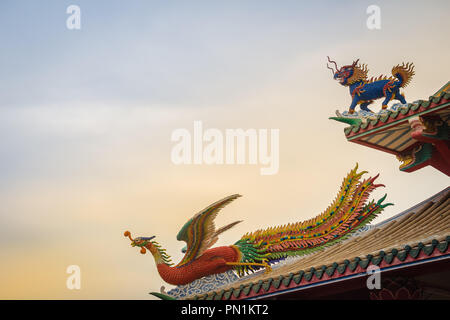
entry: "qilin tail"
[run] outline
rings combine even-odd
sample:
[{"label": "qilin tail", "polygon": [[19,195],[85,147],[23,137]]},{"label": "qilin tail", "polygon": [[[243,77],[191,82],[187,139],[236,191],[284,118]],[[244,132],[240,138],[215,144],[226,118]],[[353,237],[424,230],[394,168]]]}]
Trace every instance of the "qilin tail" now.
[{"label": "qilin tail", "polygon": [[403,62],[402,65],[398,65],[392,68],[392,75],[396,77],[400,82],[400,87],[405,87],[408,85],[415,73],[414,71],[414,67],[413,63],[407,63],[406,66]]},{"label": "qilin tail", "polygon": [[318,250],[342,240],[374,219],[387,206],[392,204],[388,203],[383,205],[386,195],[377,202],[372,201],[368,202],[369,194],[377,188],[384,185],[374,183],[378,175],[372,178],[360,179],[365,172],[357,172],[358,164],[344,179],[340,189],[335,199],[323,213],[309,220],[266,229],[246,234],[235,244],[241,254],[240,262],[249,264],[235,267],[240,277],[260,267],[252,267],[251,263],[272,264],[289,256],[295,256],[307,254],[313,251]]}]

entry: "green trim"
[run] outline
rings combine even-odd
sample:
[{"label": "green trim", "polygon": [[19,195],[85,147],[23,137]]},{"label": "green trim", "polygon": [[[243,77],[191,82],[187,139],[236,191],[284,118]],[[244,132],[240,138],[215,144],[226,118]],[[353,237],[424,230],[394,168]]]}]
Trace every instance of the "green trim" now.
[{"label": "green trim", "polygon": [[355,118],[337,117],[329,117],[329,119],[344,123],[351,125],[358,126],[356,125],[361,125],[362,121],[360,118]]},{"label": "green trim", "polygon": [[175,298],[168,295],[156,292],[150,292],[149,294],[154,296],[162,300],[176,300]]}]

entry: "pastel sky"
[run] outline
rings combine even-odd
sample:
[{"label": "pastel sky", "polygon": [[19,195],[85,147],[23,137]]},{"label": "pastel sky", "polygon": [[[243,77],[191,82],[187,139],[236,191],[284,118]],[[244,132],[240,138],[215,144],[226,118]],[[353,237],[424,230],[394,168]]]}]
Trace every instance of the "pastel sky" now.
[{"label": "pastel sky", "polygon": [[[357,163],[373,175],[381,173],[379,181],[387,187],[374,192],[373,199],[388,193],[388,201],[396,203],[375,221],[381,221],[448,187],[448,177],[429,167],[414,173],[403,173],[398,170],[399,163],[393,156],[347,142],[343,132],[344,125],[327,119],[337,110],[345,111],[351,102],[348,91],[333,80],[326,64],[327,54],[343,66],[357,59],[369,65],[370,75],[389,74],[392,67],[400,62],[415,62],[416,75],[405,91],[407,102],[427,98],[448,82],[450,44],[447,39],[450,22],[447,18],[450,3],[446,1],[287,1],[86,1],[23,1],[3,0],[0,4],[0,154],[0,299],[151,299],[147,292],[156,291],[163,285],[150,255],[141,255],[122,235],[127,229],[135,236],[154,236],[178,262],[184,244],[175,240],[178,230],[194,213],[221,198],[234,193],[245,195],[222,211],[217,220],[218,226],[237,220],[245,220],[221,237],[217,245],[231,245],[247,231],[311,218],[326,208],[335,195],[343,177]],[[171,160],[171,133],[180,127],[192,131],[195,120],[202,121],[204,128],[280,129],[280,168],[277,175],[260,176],[260,165],[174,165]],[[66,9],[71,3],[81,7],[81,30],[68,30]],[[368,30],[366,8],[374,3],[381,8],[381,30]],[[68,290],[66,267],[77,264],[81,269],[81,290]]]}]

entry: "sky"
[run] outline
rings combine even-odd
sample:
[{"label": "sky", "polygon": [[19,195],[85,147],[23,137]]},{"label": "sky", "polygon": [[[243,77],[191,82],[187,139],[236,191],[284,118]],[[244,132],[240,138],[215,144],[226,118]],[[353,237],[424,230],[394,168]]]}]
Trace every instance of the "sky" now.
[{"label": "sky", "polygon": [[[372,175],[381,173],[379,181],[387,186],[372,195],[377,199],[387,193],[389,202],[394,202],[375,222],[379,222],[404,210],[448,186],[448,177],[430,167],[411,173],[399,172],[399,163],[393,156],[346,141],[342,124],[328,120],[337,109],[345,111],[351,103],[348,91],[333,80],[325,64],[328,55],[342,66],[358,59],[369,66],[369,75],[389,74],[392,67],[402,62],[415,62],[416,74],[405,92],[407,102],[430,97],[448,81],[450,44],[444,39],[450,23],[447,17],[449,1],[434,1],[432,5],[424,1],[234,1],[22,1],[3,0],[0,4],[0,156],[0,299],[151,299],[148,292],[171,287],[160,280],[151,255],[141,255],[122,235],[126,229],[134,236],[154,236],[178,262],[184,244],[175,240],[177,232],[189,218],[204,207],[230,194],[239,193],[243,196],[225,208],[217,218],[218,227],[236,220],[245,220],[221,237],[217,245],[231,245],[245,233],[261,228],[308,219],[322,212],[333,199],[343,178],[356,163]],[[176,165],[171,161],[172,131],[183,128],[193,132],[194,121],[202,121],[204,128],[231,129],[279,129],[279,172],[273,175],[260,175],[260,165]],[[380,30],[369,30],[366,25],[368,5],[380,6],[381,26]],[[81,29],[68,30],[66,8],[77,4],[81,10]],[[77,264],[81,271],[81,289],[67,289],[67,268]]]}]

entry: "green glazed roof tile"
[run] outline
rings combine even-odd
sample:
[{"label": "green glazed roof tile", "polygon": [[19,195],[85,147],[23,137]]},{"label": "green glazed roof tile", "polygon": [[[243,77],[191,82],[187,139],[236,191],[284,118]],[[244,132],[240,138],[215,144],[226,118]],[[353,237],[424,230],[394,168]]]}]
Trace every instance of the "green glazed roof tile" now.
[{"label": "green glazed roof tile", "polygon": [[397,254],[397,258],[401,261],[403,262],[406,258],[408,256],[408,252],[404,251],[401,251],[401,252]]},{"label": "green glazed roof tile", "polygon": [[347,267],[347,265],[345,264],[341,264],[343,265],[339,265],[337,269],[339,273],[340,274],[346,273],[345,272],[345,271]]},{"label": "green glazed roof tile", "polygon": [[369,125],[369,121],[366,122],[361,124],[361,129],[366,129]]},{"label": "green glazed roof tile", "polygon": [[434,250],[434,246],[431,244],[426,246],[423,249],[424,253],[427,255],[431,255]]},{"label": "green glazed roof tile", "polygon": [[379,121],[386,122],[389,118],[390,114],[386,114],[382,115],[379,119],[381,120]]},{"label": "green glazed roof tile", "polygon": [[324,269],[322,267],[321,269],[316,271],[315,274],[318,279],[321,279],[324,273]]},{"label": "green glazed roof tile", "polygon": [[[430,106],[430,102],[428,101],[424,101],[421,105],[422,107],[427,108]],[[412,109],[415,110],[417,109]]]},{"label": "green glazed roof tile", "polygon": [[388,264],[392,263],[393,260],[395,256],[393,253],[388,253],[390,254],[385,255],[384,259],[387,264],[388,262]]},{"label": "green glazed roof tile", "polygon": [[395,112],[391,112],[390,117],[395,119],[399,115],[399,111],[393,111]]},{"label": "green glazed roof tile", "polygon": [[349,266],[348,266],[351,271],[354,271],[357,267],[361,259],[359,257],[355,257],[357,258],[354,258],[353,262],[350,263]]},{"label": "green glazed roof tile", "polygon": [[221,300],[223,296],[224,292],[223,288],[222,290],[218,292],[215,296],[215,300]]},{"label": "green glazed roof tile", "polygon": [[415,249],[411,249],[409,252],[409,255],[414,258],[416,258],[420,253],[421,249],[419,248],[413,248]]},{"label": "green glazed roof tile", "polygon": [[277,289],[280,287],[283,277],[280,275],[278,278],[273,280],[272,282],[272,286]]},{"label": "green glazed roof tile", "polygon": [[409,107],[407,108],[403,108],[398,111],[403,115],[407,114],[409,112],[410,108]]},{"label": "green glazed roof tile", "polygon": [[361,126],[353,126],[352,129],[352,131],[356,133],[357,132],[359,131],[360,127]]},{"label": "green glazed roof tile", "polygon": [[433,97],[432,100],[432,102],[437,103],[441,100],[441,97]]},{"label": "green glazed roof tile", "polygon": [[432,244],[430,244],[428,245],[423,248],[423,253],[424,251],[427,256],[428,256],[433,253],[434,249],[435,246]]},{"label": "green glazed roof tile", "polygon": [[293,279],[296,284],[299,284],[300,283],[302,278],[304,274],[304,273],[303,269],[302,271],[300,271],[298,275],[294,275]]},{"label": "green glazed roof tile", "polygon": [[259,280],[258,283],[253,285],[252,290],[255,292],[253,293],[258,293],[262,285],[263,281],[261,280]]},{"label": "green glazed roof tile", "polygon": [[314,273],[313,272],[309,272],[304,275],[306,276],[304,276],[306,281],[310,281],[311,280]]},{"label": "green glazed roof tile", "polygon": [[434,247],[431,243],[430,245],[428,245],[423,248],[423,252],[427,255],[429,256],[434,251]]},{"label": "green glazed roof tile", "polygon": [[249,285],[245,287],[242,291],[245,296],[246,296],[250,293],[252,285],[252,283],[249,284]]},{"label": "green glazed roof tile", "polygon": [[250,282],[242,291],[244,294],[244,295],[248,296],[248,295],[252,289],[253,283],[254,282]]},{"label": "green glazed roof tile", "polygon": [[269,278],[266,282],[264,282],[262,286],[263,290],[267,292],[269,290],[273,280],[273,278]]},{"label": "green glazed roof tile", "polygon": [[346,127],[344,130],[345,135],[347,135],[351,132],[352,128],[353,127]]},{"label": "green glazed roof tile", "polygon": [[446,251],[447,251],[448,247],[448,243],[449,242],[445,241],[441,243],[437,246],[437,247],[440,252],[443,253]]},{"label": "green glazed roof tile", "polygon": [[362,259],[359,263],[360,266],[364,269],[366,269],[368,266],[371,260],[367,258],[366,259]]},{"label": "green glazed roof tile", "polygon": [[285,287],[289,286],[290,282],[291,282],[294,275],[292,272],[291,272],[288,277],[284,277],[283,282],[284,286],[287,286]]},{"label": "green glazed roof tile", "polygon": [[228,290],[224,293],[223,297],[225,300],[229,300],[231,296],[232,292],[232,290]]},{"label": "green glazed roof tile", "polygon": [[378,255],[380,256],[374,257],[372,258],[371,261],[373,265],[379,266],[382,261],[384,256]]},{"label": "green glazed roof tile", "polygon": [[328,267],[325,272],[326,272],[328,276],[332,276],[335,272],[338,266],[338,265],[336,262],[331,265],[333,266]]}]

